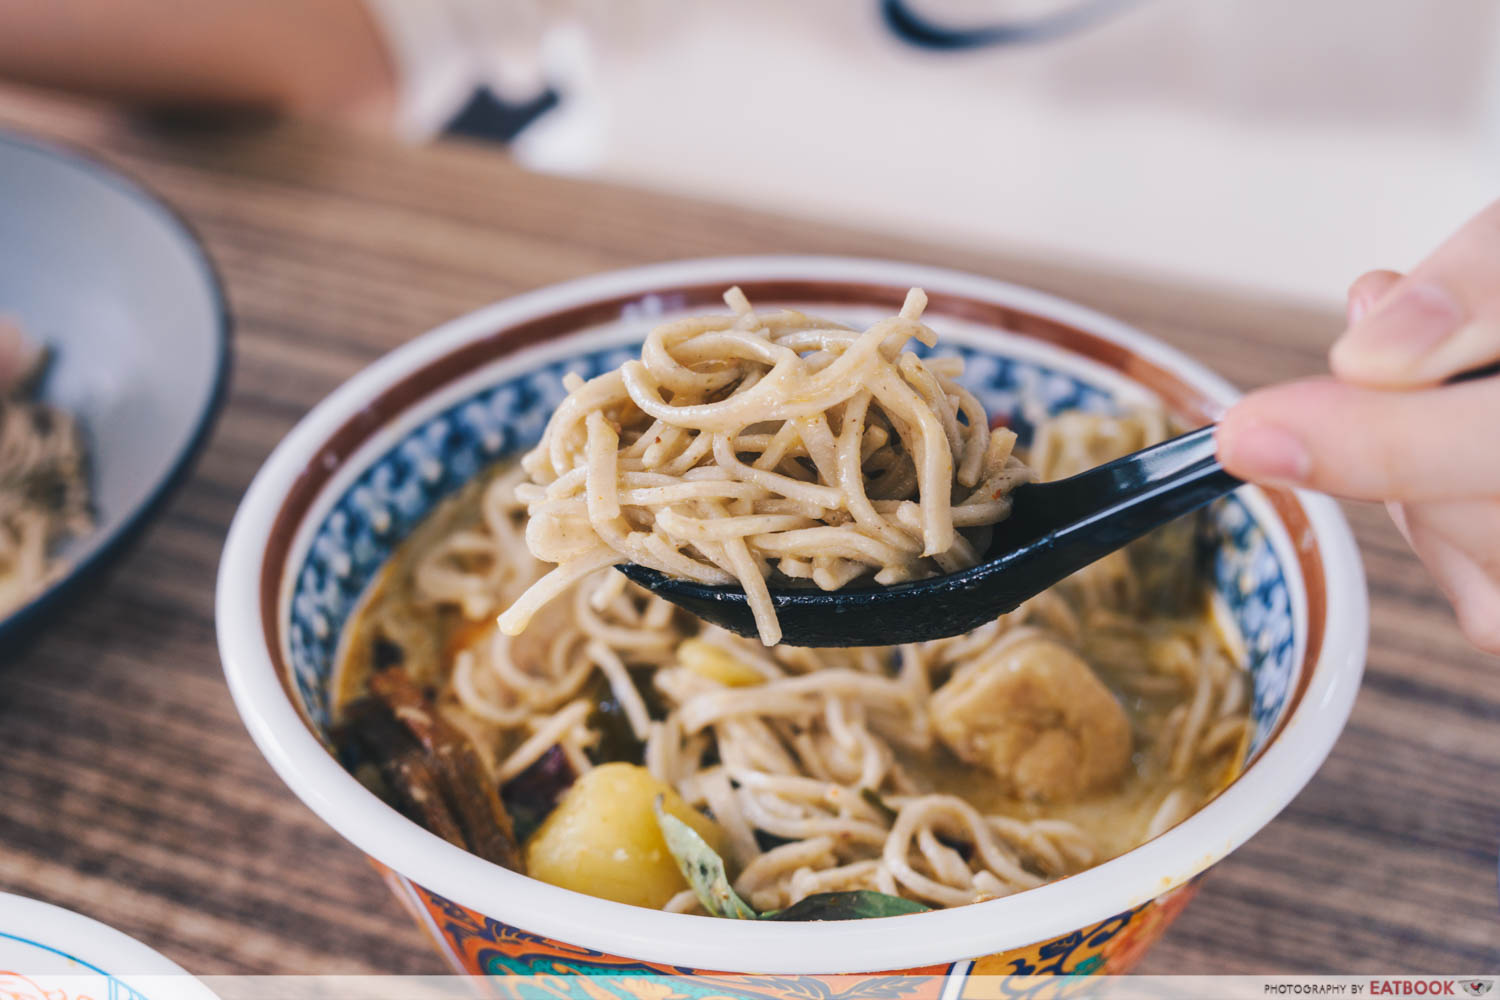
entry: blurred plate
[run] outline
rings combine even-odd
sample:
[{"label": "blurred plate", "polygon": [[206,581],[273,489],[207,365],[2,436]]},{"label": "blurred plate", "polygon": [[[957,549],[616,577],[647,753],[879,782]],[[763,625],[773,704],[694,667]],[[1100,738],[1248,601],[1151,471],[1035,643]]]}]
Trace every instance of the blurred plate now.
[{"label": "blurred plate", "polygon": [[119,931],[81,914],[25,897],[0,893],[0,996],[10,1000],[215,1000],[206,987],[164,956]]},{"label": "blurred plate", "polygon": [[65,545],[58,555],[69,564],[64,576],[0,623],[0,660],[84,579],[97,571],[141,528],[183,476],[206,435],[222,402],[229,366],[229,314],[219,280],[204,249],[182,221],[156,197],[102,164],[33,140],[0,131],[0,312],[16,316],[25,331],[51,348],[54,359],[41,389],[43,398],[76,414],[84,428],[90,459],[96,530]]}]

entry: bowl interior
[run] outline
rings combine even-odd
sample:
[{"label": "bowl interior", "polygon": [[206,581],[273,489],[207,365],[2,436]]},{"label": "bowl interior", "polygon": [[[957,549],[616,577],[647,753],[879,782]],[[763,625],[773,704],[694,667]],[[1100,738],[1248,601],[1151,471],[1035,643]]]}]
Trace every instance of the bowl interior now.
[{"label": "bowl interior", "polygon": [[[614,368],[637,354],[645,332],[659,320],[702,310],[650,299],[625,306],[615,318],[500,358],[446,383],[419,403],[392,414],[388,424],[350,459],[310,511],[289,561],[281,613],[283,652],[296,698],[309,721],[326,737],[330,714],[330,694],[341,630],[392,551],[433,507],[490,464],[519,454],[539,439],[546,421],[565,395],[561,377],[570,370],[586,378]],[[1211,512],[1221,540],[1212,557],[1214,584],[1248,643],[1254,690],[1252,756],[1260,752],[1286,712],[1308,635],[1302,582],[1281,521],[1263,495],[1244,490],[1216,504]],[[1156,399],[1142,384],[1098,361],[967,318],[935,312],[928,318],[941,337],[936,353],[963,357],[964,382],[992,415],[1003,415],[1026,443],[1037,420],[1071,409],[1112,413]],[[778,301],[755,299],[758,309],[785,304],[860,327],[890,313],[884,308],[783,298]]]},{"label": "bowl interior", "polygon": [[41,390],[45,399],[78,415],[88,442],[97,528],[66,546],[61,555],[78,565],[108,544],[173,473],[203,429],[218,392],[226,363],[227,318],[218,286],[204,253],[186,229],[152,196],[99,164],[0,132],[0,312],[15,317],[24,329],[52,349],[52,362]]}]

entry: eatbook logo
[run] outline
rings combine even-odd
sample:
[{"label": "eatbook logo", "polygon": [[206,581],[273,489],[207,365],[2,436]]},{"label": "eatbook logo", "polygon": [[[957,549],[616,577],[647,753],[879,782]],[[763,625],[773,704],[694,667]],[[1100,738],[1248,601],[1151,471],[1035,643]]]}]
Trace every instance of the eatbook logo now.
[{"label": "eatbook logo", "polygon": [[1494,981],[1486,979],[1473,979],[1459,982],[1461,987],[1465,994],[1472,997],[1481,997],[1490,994],[1494,985]]}]

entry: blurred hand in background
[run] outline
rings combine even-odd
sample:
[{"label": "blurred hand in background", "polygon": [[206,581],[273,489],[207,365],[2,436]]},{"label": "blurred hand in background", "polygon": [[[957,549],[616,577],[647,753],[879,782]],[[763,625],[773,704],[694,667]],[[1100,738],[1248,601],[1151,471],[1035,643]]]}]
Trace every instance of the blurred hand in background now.
[{"label": "blurred hand in background", "polygon": [[585,58],[556,52],[558,38],[607,36],[613,45],[630,39],[662,4],[657,0],[611,3],[606,0],[112,0],[53,0],[9,5],[0,16],[0,79],[97,97],[142,108],[236,110],[288,115],[395,134],[416,142],[450,129],[507,141],[557,100],[550,86],[561,62],[564,76],[584,71]]},{"label": "blurred hand in background", "polygon": [[1348,290],[1348,328],[1331,350],[1332,376],[1275,386],[1251,393],[1224,416],[1217,434],[1221,459],[1236,476],[1264,483],[1307,487],[1346,498],[1386,502],[1394,522],[1453,603],[1466,636],[1487,652],[1500,653],[1500,374],[1446,385],[1451,378],[1500,362],[1500,205],[1499,201],[1480,213],[1407,275],[1377,270],[1360,277]]},{"label": "blurred hand in background", "polygon": [[380,30],[362,0],[50,0],[44,2],[7,4],[0,18],[0,78],[147,107],[223,107],[294,114],[373,128],[387,128],[395,110],[396,70]]}]

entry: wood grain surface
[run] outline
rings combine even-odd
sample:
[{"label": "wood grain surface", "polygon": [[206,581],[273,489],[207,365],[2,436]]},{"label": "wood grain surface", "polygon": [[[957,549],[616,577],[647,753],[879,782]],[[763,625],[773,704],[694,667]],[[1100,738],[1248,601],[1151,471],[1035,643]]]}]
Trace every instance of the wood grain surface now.
[{"label": "wood grain surface", "polygon": [[[76,144],[137,177],[176,206],[201,235],[224,275],[235,319],[235,362],[229,403],[197,468],[131,554],[23,650],[0,650],[0,888],[71,907],[125,930],[199,974],[345,972],[438,973],[446,970],[361,856],[293,798],[253,746],[225,690],[213,633],[213,583],[220,547],[239,498],[269,450],[316,401],[365,364],[431,326],[481,305],[559,279],[662,259],[754,252],[845,252],[957,267],[1062,294],[1135,323],[1246,386],[1317,372],[1339,319],[1331,313],[1134,280],[1015,255],[986,255],[649,193],[525,173],[495,148],[450,142],[418,149],[294,126],[212,129],[131,122],[83,105],[0,91],[0,124]],[[1281,817],[1212,872],[1198,897],[1140,970],[1155,973],[1475,973],[1500,971],[1495,847],[1500,824],[1500,664],[1465,645],[1446,605],[1378,507],[1349,506],[1369,572],[1374,621],[1368,672],[1351,722],[1326,766]]]}]

